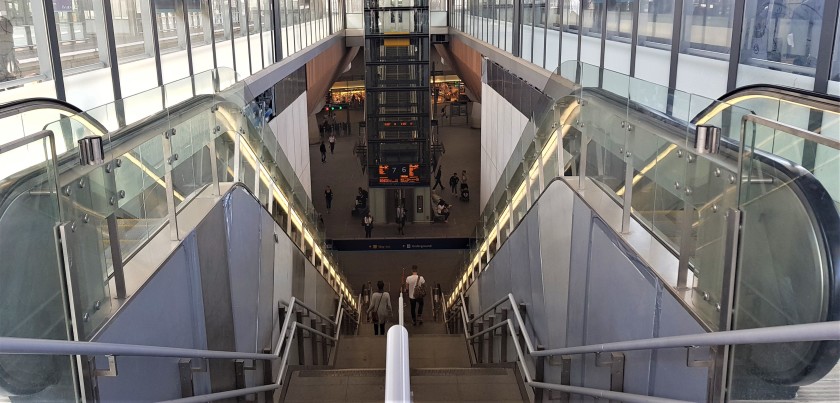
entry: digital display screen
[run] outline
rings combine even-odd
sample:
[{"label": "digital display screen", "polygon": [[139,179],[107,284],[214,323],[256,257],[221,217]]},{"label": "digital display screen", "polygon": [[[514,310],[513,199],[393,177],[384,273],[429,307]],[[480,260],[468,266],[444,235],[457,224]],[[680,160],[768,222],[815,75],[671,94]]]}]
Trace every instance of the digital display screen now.
[{"label": "digital display screen", "polygon": [[415,122],[413,121],[387,121],[383,122],[383,127],[411,127],[415,126]]},{"label": "digital display screen", "polygon": [[378,184],[383,185],[395,185],[420,184],[421,180],[420,169],[420,164],[380,164],[378,167]]}]

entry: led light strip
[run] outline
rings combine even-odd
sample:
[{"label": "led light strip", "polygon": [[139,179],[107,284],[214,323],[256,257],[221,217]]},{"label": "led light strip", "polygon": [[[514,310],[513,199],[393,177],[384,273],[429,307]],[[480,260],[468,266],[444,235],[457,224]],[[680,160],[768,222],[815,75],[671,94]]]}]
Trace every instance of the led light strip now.
[{"label": "led light strip", "polygon": [[[281,207],[290,215],[292,222],[297,228],[303,232],[305,241],[313,245],[315,256],[320,259],[327,268],[337,283],[337,287],[348,301],[352,301],[352,297],[348,289],[345,284],[345,280],[341,276],[337,276],[333,266],[324,257],[323,253],[320,248],[315,244],[314,239],[308,229],[304,228],[302,220],[296,211],[289,205],[289,200],[271,178],[267,170],[261,163],[257,163],[257,159],[255,153],[248,143],[244,141],[240,143],[240,151],[249,165],[260,174],[260,181],[270,189],[280,203]],[[227,133],[233,140],[235,133],[228,131]]]}]

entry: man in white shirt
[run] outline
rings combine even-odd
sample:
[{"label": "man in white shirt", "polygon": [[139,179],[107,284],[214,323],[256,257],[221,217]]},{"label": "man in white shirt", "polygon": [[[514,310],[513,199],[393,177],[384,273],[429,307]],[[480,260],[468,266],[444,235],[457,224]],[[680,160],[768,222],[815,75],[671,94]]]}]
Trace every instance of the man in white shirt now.
[{"label": "man in white shirt", "polygon": [[412,274],[406,278],[406,285],[411,308],[411,314],[413,325],[417,326],[419,317],[419,322],[422,326],[423,321],[422,320],[423,305],[424,301],[423,298],[415,298],[414,292],[418,284],[422,285],[425,284],[425,279],[418,274],[418,269],[417,265],[412,265]]}]

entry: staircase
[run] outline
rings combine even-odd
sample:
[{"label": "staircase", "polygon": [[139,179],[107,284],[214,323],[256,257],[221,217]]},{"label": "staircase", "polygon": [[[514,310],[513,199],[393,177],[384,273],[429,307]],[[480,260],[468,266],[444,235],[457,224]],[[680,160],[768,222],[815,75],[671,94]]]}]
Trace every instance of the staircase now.
[{"label": "staircase", "polygon": [[[412,395],[415,402],[439,401],[523,402],[529,399],[512,364],[499,364],[495,366],[471,367],[463,335],[446,334],[443,322],[426,322],[419,326],[408,326],[409,338],[410,376]],[[341,340],[334,365],[332,369],[293,368],[286,388],[280,396],[279,401],[290,402],[383,402],[385,394],[386,336],[373,336],[372,325],[363,323],[358,335],[344,336]]]}]

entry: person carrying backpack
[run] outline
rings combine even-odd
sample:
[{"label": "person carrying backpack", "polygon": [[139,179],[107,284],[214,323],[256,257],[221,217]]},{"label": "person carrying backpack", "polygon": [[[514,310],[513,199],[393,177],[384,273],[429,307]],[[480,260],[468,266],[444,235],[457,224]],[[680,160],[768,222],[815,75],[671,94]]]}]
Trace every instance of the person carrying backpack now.
[{"label": "person carrying backpack", "polygon": [[426,292],[425,279],[418,274],[418,265],[412,265],[412,274],[406,278],[406,285],[410,302],[412,322],[415,326],[419,323],[421,326],[423,322],[422,317],[424,299]]}]

